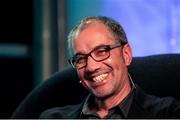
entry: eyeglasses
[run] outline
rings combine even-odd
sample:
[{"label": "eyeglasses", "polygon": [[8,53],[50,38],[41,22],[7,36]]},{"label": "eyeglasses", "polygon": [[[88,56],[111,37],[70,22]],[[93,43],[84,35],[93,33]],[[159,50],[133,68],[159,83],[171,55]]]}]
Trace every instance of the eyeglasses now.
[{"label": "eyeglasses", "polygon": [[110,50],[114,49],[115,48],[123,46],[125,44],[117,43],[119,44],[107,45],[97,46],[97,47],[92,50],[92,51],[87,54],[81,54],[79,53],[69,59],[68,61],[74,68],[79,69],[80,69],[86,66],[87,64],[87,60],[89,56],[95,60],[97,62],[103,61],[104,60],[110,57]]}]

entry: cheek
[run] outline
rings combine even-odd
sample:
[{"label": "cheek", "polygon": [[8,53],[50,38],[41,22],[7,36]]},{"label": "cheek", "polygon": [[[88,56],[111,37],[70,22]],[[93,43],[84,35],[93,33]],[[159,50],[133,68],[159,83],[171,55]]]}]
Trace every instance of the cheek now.
[{"label": "cheek", "polygon": [[78,70],[77,72],[82,85],[87,89],[89,90],[88,84],[84,77],[84,73],[85,74],[83,70]]},{"label": "cheek", "polygon": [[81,70],[77,70],[78,75],[81,80],[82,80],[82,79],[84,72]]},{"label": "cheek", "polygon": [[108,63],[112,63],[112,59],[108,59],[107,61]]},{"label": "cheek", "polygon": [[83,81],[85,81],[85,72],[82,68],[82,70],[78,70],[77,72],[80,80]]},{"label": "cheek", "polygon": [[110,58],[106,60],[106,64],[114,68],[119,68],[124,62],[124,60],[122,59],[123,58],[118,55],[120,57],[113,56]]}]

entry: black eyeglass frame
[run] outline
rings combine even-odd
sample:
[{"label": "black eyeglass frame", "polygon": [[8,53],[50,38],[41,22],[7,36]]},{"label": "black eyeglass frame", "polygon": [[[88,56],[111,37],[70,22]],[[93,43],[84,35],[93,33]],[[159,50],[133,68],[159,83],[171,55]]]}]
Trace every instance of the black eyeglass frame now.
[{"label": "black eyeglass frame", "polygon": [[[110,51],[115,48],[125,46],[123,45],[127,44],[122,42],[120,43],[109,45],[104,45],[96,47],[91,51],[87,54],[77,54],[72,57],[68,59],[68,63],[72,65],[73,68],[80,69],[86,66],[87,65],[87,61],[86,64],[81,67],[77,68],[73,61],[77,61],[75,59],[77,55],[83,55],[84,57],[82,58],[86,59],[86,62],[89,56],[92,58],[94,59],[92,60],[96,60],[94,61],[99,62],[109,58],[110,56]],[[98,60],[95,59],[91,54],[96,50],[100,48],[101,47],[106,47],[106,49],[108,52],[108,56],[102,59]]]}]

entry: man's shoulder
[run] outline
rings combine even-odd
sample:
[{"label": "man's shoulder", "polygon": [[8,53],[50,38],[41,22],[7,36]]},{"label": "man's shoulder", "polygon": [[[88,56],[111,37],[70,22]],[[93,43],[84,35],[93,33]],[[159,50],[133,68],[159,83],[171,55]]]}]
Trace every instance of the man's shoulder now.
[{"label": "man's shoulder", "polygon": [[180,118],[180,102],[174,98],[172,97],[159,97],[153,96],[153,98],[150,105],[150,110],[153,114],[154,112],[154,116],[158,116],[160,118]]},{"label": "man's shoulder", "polygon": [[[152,118],[172,118],[177,117],[179,118],[178,114],[180,114],[180,102],[174,98],[170,97],[160,97],[148,94],[141,89],[139,87],[137,90],[133,104],[134,104],[133,113],[137,113],[137,114],[141,113],[145,115],[150,116]],[[136,112],[140,112],[138,113]]]},{"label": "man's shoulder", "polygon": [[56,107],[48,109],[41,113],[40,118],[53,119],[53,118],[56,119],[60,118],[64,119],[71,118],[77,118],[79,115],[81,111],[82,107],[82,103],[74,105],[69,105],[61,107]]},{"label": "man's shoulder", "polygon": [[166,109],[166,108],[174,106],[174,107],[180,105],[180,102],[174,98],[170,96],[162,97],[161,97],[154,95],[149,94],[145,92],[141,89],[139,89],[137,95],[138,93],[138,97],[136,97],[136,100],[143,105],[144,105],[145,108],[153,108]]}]

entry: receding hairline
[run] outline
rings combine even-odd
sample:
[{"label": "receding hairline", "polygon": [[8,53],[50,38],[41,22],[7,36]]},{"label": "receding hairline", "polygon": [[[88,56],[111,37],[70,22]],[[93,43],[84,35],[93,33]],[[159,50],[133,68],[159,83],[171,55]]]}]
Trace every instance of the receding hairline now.
[{"label": "receding hairline", "polygon": [[76,36],[77,38],[79,34],[84,30],[93,25],[97,25],[95,24],[100,25],[101,25],[105,27],[108,31],[109,32],[111,32],[109,33],[113,35],[113,33],[111,29],[101,21],[96,19],[92,19],[85,22],[85,23],[79,26],[79,27],[74,33],[72,41],[75,39],[76,39]]}]

